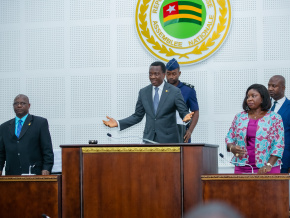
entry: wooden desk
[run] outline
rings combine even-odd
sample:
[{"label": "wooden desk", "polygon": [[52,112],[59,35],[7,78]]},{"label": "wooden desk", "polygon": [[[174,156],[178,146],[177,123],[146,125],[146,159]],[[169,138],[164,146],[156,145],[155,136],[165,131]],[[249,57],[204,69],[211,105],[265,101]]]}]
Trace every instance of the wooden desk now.
[{"label": "wooden desk", "polygon": [[156,217],[160,218],[165,217],[180,217],[193,206],[202,201],[201,174],[218,173],[218,162],[217,145],[199,144],[158,144],[158,146],[145,144],[129,145],[116,145],[62,145],[62,161],[63,195],[62,200],[63,204],[63,217],[114,217],[121,218],[136,217],[140,218],[145,217]]},{"label": "wooden desk", "polygon": [[18,217],[31,218],[40,218],[43,213],[53,218],[61,217],[61,175],[50,175],[48,176],[0,176],[0,203],[1,207],[0,212],[0,217],[7,218],[9,217],[14,218]]},{"label": "wooden desk", "polygon": [[270,174],[266,175],[248,174],[237,175],[229,174],[222,174],[218,175],[202,175],[203,193],[203,202],[214,201],[224,201],[238,209],[246,217],[253,218],[251,217],[260,218],[280,218],[289,217],[289,182],[290,176],[287,174]]}]

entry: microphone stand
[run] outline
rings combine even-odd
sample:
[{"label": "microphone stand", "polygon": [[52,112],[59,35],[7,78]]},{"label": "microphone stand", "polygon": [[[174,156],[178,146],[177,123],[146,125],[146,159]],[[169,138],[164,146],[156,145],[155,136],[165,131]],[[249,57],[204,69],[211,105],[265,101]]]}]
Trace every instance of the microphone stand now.
[{"label": "microphone stand", "polygon": [[[219,156],[226,161],[232,164],[234,163],[238,163],[239,162],[235,162],[227,160],[221,152],[219,155]],[[253,167],[249,164],[245,164],[246,166],[250,166],[252,171],[252,174],[254,174]],[[245,172],[244,174],[246,174]]]},{"label": "microphone stand", "polygon": [[118,137],[114,137],[109,133],[107,133],[107,136],[112,138],[115,139],[119,139],[132,138],[136,138],[141,140],[141,141],[140,144],[143,144],[141,142],[144,141],[154,144],[158,144],[160,143],[147,139],[136,136],[128,136]]}]

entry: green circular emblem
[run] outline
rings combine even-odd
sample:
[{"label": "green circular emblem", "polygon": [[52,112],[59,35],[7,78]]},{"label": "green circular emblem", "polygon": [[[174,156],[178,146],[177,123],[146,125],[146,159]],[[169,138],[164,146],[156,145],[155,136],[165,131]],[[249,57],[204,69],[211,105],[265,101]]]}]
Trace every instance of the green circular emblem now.
[{"label": "green circular emblem", "polygon": [[190,64],[199,62],[207,58],[217,51],[225,40],[230,30],[231,18],[231,13],[230,0],[138,0],[135,19],[137,32],[142,43],[149,52],[157,58],[166,62],[174,58],[181,64]]},{"label": "green circular emblem", "polygon": [[186,0],[182,1],[170,0],[165,0],[162,4],[160,8],[159,15],[160,23],[166,33],[173,37],[180,39],[185,39],[193,36],[199,32],[202,28],[205,22],[206,18],[206,8],[202,0]]}]

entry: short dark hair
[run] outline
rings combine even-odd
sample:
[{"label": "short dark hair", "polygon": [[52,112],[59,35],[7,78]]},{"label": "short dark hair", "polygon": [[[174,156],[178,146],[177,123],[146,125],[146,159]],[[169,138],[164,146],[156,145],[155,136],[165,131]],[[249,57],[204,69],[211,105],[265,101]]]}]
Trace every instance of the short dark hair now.
[{"label": "short dark hair", "polygon": [[262,100],[261,107],[262,111],[268,111],[271,107],[271,101],[270,96],[267,89],[264,85],[258,84],[254,84],[247,88],[245,97],[243,103],[243,108],[245,111],[249,111],[249,108],[247,104],[247,95],[249,91],[249,90],[253,89],[257,91],[261,96]]},{"label": "short dark hair", "polygon": [[157,61],[153,62],[150,66],[150,67],[153,66],[160,66],[163,73],[165,74],[166,72],[166,67],[164,63],[160,61]]}]

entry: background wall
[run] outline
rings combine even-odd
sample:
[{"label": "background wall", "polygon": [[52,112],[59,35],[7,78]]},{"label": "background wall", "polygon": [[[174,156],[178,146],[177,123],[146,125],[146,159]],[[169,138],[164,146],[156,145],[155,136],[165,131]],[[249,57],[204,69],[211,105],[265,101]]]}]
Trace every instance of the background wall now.
[{"label": "background wall", "polygon": [[[31,107],[30,114],[42,116],[48,119],[58,166],[59,166],[60,144],[87,144],[89,139],[97,139],[100,144],[115,143],[139,143],[140,139],[134,138],[112,140],[105,135],[109,132],[115,137],[132,136],[142,137],[144,122],[121,132],[106,127],[101,123],[107,114],[119,120],[133,113],[139,89],[149,84],[148,67],[156,59],[145,50],[138,39],[134,21],[137,0],[0,0],[0,122],[2,123],[15,116],[12,105],[14,97],[21,92],[30,98]],[[195,85],[200,108],[200,118],[192,137],[193,142],[204,142],[220,145],[220,152],[225,153],[224,138],[236,113],[240,112],[243,99],[247,87],[254,83],[267,84],[271,75],[280,74],[286,78],[286,96],[290,98],[290,0],[231,0],[232,8],[232,26],[227,39],[217,53],[199,64],[181,67],[182,74],[180,80]],[[229,164],[219,159],[220,170],[225,171]]]}]

